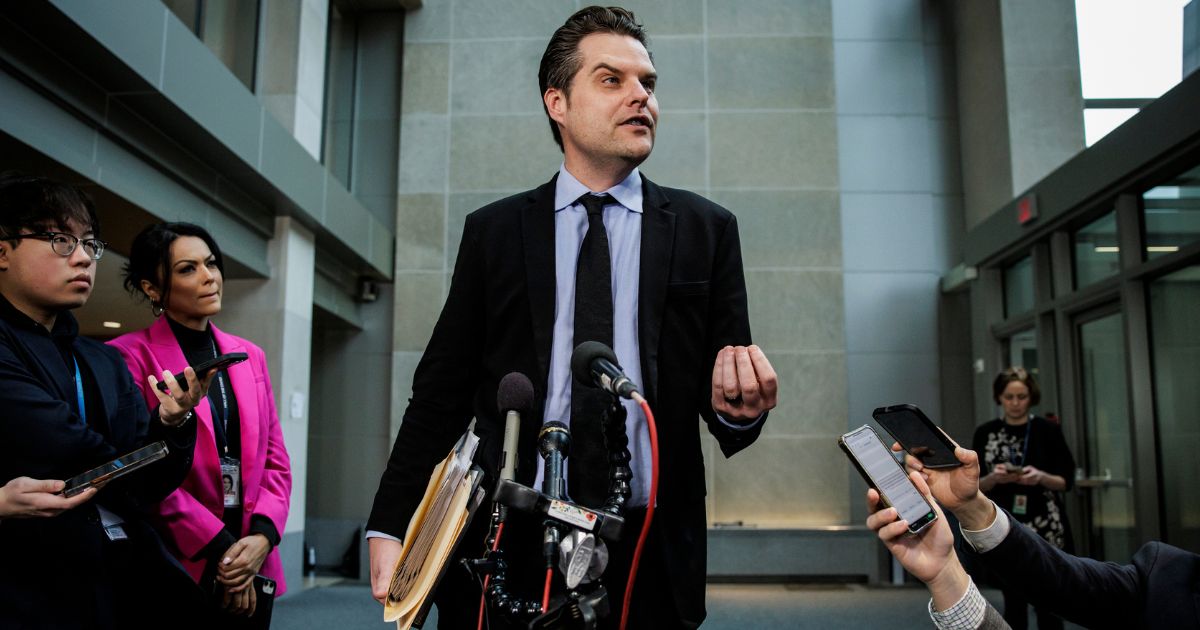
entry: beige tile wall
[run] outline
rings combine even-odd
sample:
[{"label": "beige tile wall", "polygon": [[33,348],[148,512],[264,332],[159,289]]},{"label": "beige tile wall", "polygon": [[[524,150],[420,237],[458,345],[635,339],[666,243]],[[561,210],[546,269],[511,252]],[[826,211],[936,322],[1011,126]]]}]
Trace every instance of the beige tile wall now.
[{"label": "beige tile wall", "polygon": [[[729,207],[740,219],[754,337],[773,360],[783,384],[781,401],[757,444],[728,461],[705,439],[710,520],[784,526],[844,524],[849,514],[846,463],[832,441],[844,430],[847,405],[837,133],[834,100],[832,21],[829,0],[642,0],[626,3],[646,25],[659,75],[660,133],[654,153],[641,170],[658,184],[691,189]],[[412,374],[441,305],[428,297],[446,289],[466,214],[484,204],[548,181],[562,157],[550,134],[537,89],[536,67],[550,34],[581,4],[556,0],[427,0],[406,19],[393,361],[397,402],[407,400]]]}]

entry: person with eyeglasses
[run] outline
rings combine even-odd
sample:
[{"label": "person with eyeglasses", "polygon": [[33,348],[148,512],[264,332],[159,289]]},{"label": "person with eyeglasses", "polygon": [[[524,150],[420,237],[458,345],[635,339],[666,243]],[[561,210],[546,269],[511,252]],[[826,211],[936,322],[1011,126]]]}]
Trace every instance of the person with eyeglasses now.
[{"label": "person with eyeglasses", "polygon": [[[3,520],[0,524],[0,628],[132,628],[188,625],[188,619],[175,621],[174,609],[187,601],[187,575],[174,563],[145,517],[146,510],[178,488],[191,467],[196,434],[193,408],[206,392],[209,380],[199,380],[191,368],[177,376],[167,372],[144,376],[152,385],[162,378],[170,387],[149,410],[118,352],[82,335],[71,310],[84,305],[92,292],[98,262],[106,249],[93,203],[79,188],[36,176],[0,173],[0,477]],[[170,453],[163,459],[73,501],[56,495],[65,480],[157,440],[166,443]],[[190,384],[186,393],[177,386],[180,379]]]},{"label": "person with eyeglasses", "polygon": [[[986,496],[1005,509],[1019,522],[1026,524],[1049,543],[1070,553],[1073,546],[1062,493],[1071,488],[1075,469],[1074,459],[1058,425],[1029,412],[1040,402],[1040,389],[1034,376],[1022,367],[1010,367],[999,373],[993,383],[994,401],[1002,407],[1003,416],[977,427],[971,447],[979,455],[980,488]],[[1028,600],[1015,589],[1002,587],[1004,598],[1004,618],[1015,630],[1027,628]],[[1043,630],[1063,627],[1061,619],[1036,607],[1038,628]]]}]

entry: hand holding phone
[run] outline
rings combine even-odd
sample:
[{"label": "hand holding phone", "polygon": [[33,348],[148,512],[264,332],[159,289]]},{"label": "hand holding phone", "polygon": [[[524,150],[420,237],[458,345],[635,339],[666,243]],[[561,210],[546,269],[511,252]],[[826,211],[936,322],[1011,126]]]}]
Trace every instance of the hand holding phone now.
[{"label": "hand holding phone", "polygon": [[896,460],[875,431],[868,424],[844,435],[837,442],[870,486],[878,491],[884,505],[896,508],[899,517],[907,522],[908,532],[918,533],[937,519],[937,513],[932,505],[913,483],[903,466]]},{"label": "hand holding phone", "polygon": [[874,419],[911,455],[919,460],[925,467],[938,469],[958,467],[962,465],[955,455],[955,443],[917,407],[911,404],[900,404],[875,409],[872,414]]},{"label": "hand holding phone", "polygon": [[66,480],[62,496],[71,497],[81,493],[88,488],[94,487],[98,488],[113,480],[143,467],[166,456],[169,452],[165,442],[158,441],[115,459],[107,463],[76,476]]},{"label": "hand holding phone", "polygon": [[[198,379],[202,379],[212,370],[222,370],[249,359],[247,353],[241,352],[234,352],[221,355],[210,360],[204,362],[194,367],[195,372]],[[177,379],[178,385],[181,391],[187,392],[189,389],[186,379]],[[156,388],[165,393],[169,391],[166,382],[159,381]]]}]

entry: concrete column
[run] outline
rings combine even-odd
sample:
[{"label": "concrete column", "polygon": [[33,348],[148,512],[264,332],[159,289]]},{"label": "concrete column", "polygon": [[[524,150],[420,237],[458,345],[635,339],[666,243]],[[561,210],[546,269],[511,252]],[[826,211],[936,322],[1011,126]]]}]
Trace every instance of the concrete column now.
[{"label": "concrete column", "polygon": [[280,547],[287,580],[296,589],[301,581],[305,516],[308,437],[308,400],[310,385],[312,314],[315,246],[313,233],[289,217],[278,217],[275,224],[275,236],[268,244],[268,257],[271,273],[267,280],[230,280],[225,283],[225,307],[218,322],[222,328],[250,340],[261,347],[265,352],[284,438],[291,460],[293,487],[290,512]]},{"label": "concrete column", "polygon": [[263,0],[259,46],[260,54],[256,92],[267,109],[315,159],[320,160],[322,121],[324,105],[325,57],[328,19],[328,0]]},{"label": "concrete column", "polygon": [[1182,76],[1185,77],[1200,67],[1200,0],[1193,0],[1183,7],[1184,20],[1183,37],[1183,53]]},{"label": "concrete column", "polygon": [[1071,0],[980,0],[954,4],[961,136],[962,169],[966,227],[971,228],[1084,148],[1083,106],[1074,4]]}]

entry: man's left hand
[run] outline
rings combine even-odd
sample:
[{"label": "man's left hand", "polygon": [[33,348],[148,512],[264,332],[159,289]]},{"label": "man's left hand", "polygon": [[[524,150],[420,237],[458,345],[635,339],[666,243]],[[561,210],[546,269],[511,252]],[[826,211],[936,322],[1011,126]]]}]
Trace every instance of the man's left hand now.
[{"label": "man's left hand", "polygon": [[777,376],[770,362],[757,345],[749,346],[727,346],[719,352],[714,363],[711,400],[713,410],[730,422],[745,424],[753,422],[766,412],[774,408],[777,403]]}]

